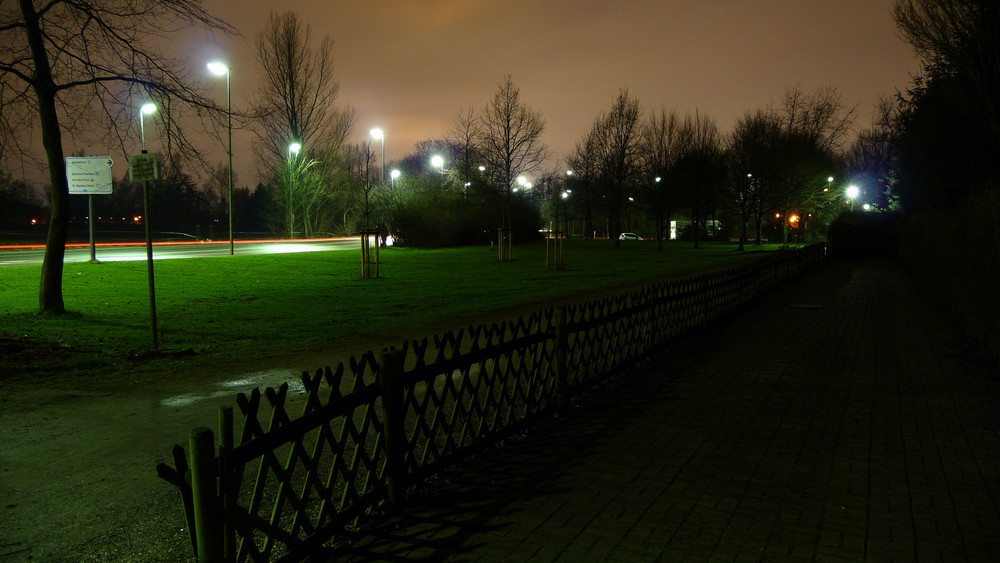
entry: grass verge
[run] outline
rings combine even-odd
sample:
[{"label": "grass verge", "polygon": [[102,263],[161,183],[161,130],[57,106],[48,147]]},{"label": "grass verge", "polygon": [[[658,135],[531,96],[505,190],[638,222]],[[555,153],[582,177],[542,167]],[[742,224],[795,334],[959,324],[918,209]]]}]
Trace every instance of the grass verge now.
[{"label": "grass verge", "polygon": [[360,280],[360,250],[260,256],[165,260],[156,262],[156,288],[160,351],[152,353],[145,262],[123,262],[66,264],[63,295],[70,314],[44,317],[36,313],[40,266],[11,266],[0,269],[0,370],[10,382],[26,376],[56,382],[97,375],[111,379],[126,374],[134,378],[221,366],[266,364],[279,357],[316,356],[347,346],[352,353],[365,351],[367,345],[392,344],[492,318],[509,311],[541,308],[558,301],[587,298],[592,293],[732,266],[758,256],[753,253],[737,253],[733,244],[709,244],[694,250],[689,243],[671,242],[659,253],[652,241],[632,242],[614,250],[609,241],[571,240],[566,245],[566,270],[546,270],[544,242],[515,246],[513,263],[498,263],[494,252],[481,247],[437,250],[382,249],[380,279]]}]

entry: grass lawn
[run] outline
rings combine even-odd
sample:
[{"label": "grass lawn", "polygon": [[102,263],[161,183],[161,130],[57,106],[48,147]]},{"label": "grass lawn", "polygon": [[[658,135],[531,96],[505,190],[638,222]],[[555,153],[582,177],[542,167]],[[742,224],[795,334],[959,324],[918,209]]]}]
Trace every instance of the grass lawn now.
[{"label": "grass lawn", "polygon": [[155,267],[160,353],[152,353],[145,262],[74,263],[65,265],[64,295],[69,314],[54,317],[36,315],[40,266],[9,266],[0,269],[0,380],[30,375],[33,380],[70,381],[81,376],[151,375],[216,366],[262,363],[278,357],[314,356],[347,347],[350,354],[494,318],[512,310],[540,309],[557,300],[586,299],[586,293],[728,267],[761,256],[754,253],[738,253],[734,244],[706,244],[694,250],[689,242],[670,242],[658,253],[654,241],[630,242],[615,250],[609,241],[570,240],[566,245],[566,270],[546,270],[544,242],[515,246],[513,262],[499,263],[493,250],[481,247],[433,250],[390,248],[381,251],[381,279],[360,280],[360,250],[156,261]]}]

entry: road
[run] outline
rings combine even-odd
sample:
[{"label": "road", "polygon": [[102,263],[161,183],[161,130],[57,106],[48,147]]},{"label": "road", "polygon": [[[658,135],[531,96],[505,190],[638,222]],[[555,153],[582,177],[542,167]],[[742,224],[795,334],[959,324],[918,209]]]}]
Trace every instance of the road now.
[{"label": "road", "polygon": [[[352,249],[358,248],[360,243],[357,237],[350,238],[287,240],[269,240],[235,241],[235,251],[236,255],[254,255]],[[202,242],[168,242],[154,243],[153,253],[154,259],[197,258],[229,255],[229,241]],[[96,245],[96,259],[102,262],[125,261],[137,261],[146,259],[146,246],[142,243],[108,243]],[[41,264],[44,253],[44,246],[11,246],[0,248],[0,266]],[[90,261],[90,246],[84,245],[67,245],[65,263]]]}]

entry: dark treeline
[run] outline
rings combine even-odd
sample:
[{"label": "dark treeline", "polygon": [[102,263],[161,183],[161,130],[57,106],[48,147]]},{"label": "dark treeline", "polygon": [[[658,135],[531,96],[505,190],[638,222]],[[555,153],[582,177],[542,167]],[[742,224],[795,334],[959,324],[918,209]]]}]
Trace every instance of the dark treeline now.
[{"label": "dark treeline", "polygon": [[[172,172],[151,183],[150,196],[152,224],[155,230],[184,232],[203,239],[228,238],[228,187],[215,181],[199,184],[190,176],[179,172]],[[12,179],[8,173],[0,173],[0,227],[11,230],[43,229],[48,219],[48,203],[36,187],[23,181]],[[94,212],[99,229],[140,231],[143,227],[142,185],[122,179],[115,182],[111,194],[94,195]],[[238,232],[264,232],[269,227],[266,218],[272,205],[263,191],[238,186],[234,191],[234,230]],[[89,203],[87,195],[71,195],[70,200],[70,229],[79,230],[86,229],[89,215]]]},{"label": "dark treeline", "polygon": [[1000,4],[992,0],[899,0],[893,12],[903,37],[916,49],[923,62],[923,72],[903,97],[889,129],[896,144],[895,165],[898,171],[900,202],[906,213],[900,232],[900,251],[907,264],[926,278],[929,287],[962,316],[969,340],[996,360],[1000,360],[1000,296],[996,290],[996,280],[1000,278]]}]

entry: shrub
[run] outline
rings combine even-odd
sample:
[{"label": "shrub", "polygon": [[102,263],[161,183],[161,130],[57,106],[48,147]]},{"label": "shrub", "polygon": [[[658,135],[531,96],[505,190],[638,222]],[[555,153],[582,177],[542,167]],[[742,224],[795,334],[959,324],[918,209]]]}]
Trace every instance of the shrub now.
[{"label": "shrub", "polygon": [[828,250],[831,257],[840,258],[863,257],[893,257],[897,255],[898,249],[899,225],[901,215],[897,212],[847,212],[841,214],[828,228]]},{"label": "shrub", "polygon": [[900,256],[906,266],[919,275],[931,291],[958,315],[969,340],[994,361],[1000,361],[1000,295],[996,290],[996,281],[1000,276],[1000,192],[992,191],[967,197],[951,207],[926,209],[906,219],[901,228]]}]

